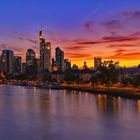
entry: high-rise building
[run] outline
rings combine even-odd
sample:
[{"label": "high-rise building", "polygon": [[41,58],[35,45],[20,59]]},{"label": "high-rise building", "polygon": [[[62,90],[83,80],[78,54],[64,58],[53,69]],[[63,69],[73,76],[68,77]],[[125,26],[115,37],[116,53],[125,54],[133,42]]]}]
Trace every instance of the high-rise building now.
[{"label": "high-rise building", "polygon": [[28,49],[26,53],[26,62],[27,66],[31,66],[35,64],[35,51],[31,49]]},{"label": "high-rise building", "polygon": [[37,59],[35,60],[37,73],[41,72],[40,71],[40,59]]},{"label": "high-rise building", "polygon": [[11,73],[13,73],[13,62],[14,52],[11,50],[2,50],[1,61],[2,67],[2,71],[8,74]]},{"label": "high-rise building", "polygon": [[51,71],[51,44],[52,43],[48,42],[46,44],[46,68],[44,68],[50,71]]},{"label": "high-rise building", "polygon": [[64,69],[64,53],[58,46],[55,50],[56,62],[56,64],[59,70],[63,71]]},{"label": "high-rise building", "polygon": [[21,73],[22,71],[22,73],[26,73],[26,63],[22,63]]},{"label": "high-rise building", "polygon": [[42,32],[41,30],[39,34],[40,38],[40,66],[41,70],[46,70],[51,71],[51,43],[49,42],[46,43],[44,38],[42,36]]},{"label": "high-rise building", "polygon": [[54,58],[52,58],[52,71],[58,71],[58,68],[56,62]]},{"label": "high-rise building", "polygon": [[21,73],[21,68],[22,58],[19,56],[14,56],[13,61],[13,72],[16,73]]},{"label": "high-rise building", "polygon": [[97,69],[101,66],[102,60],[102,58],[100,57],[94,57],[94,68]]},{"label": "high-rise building", "polygon": [[26,53],[26,72],[29,74],[35,74],[36,72],[36,67],[35,58],[36,58],[34,50],[30,49],[28,49]]},{"label": "high-rise building", "polygon": [[64,70],[70,70],[71,68],[71,62],[67,59],[65,59],[64,62]]},{"label": "high-rise building", "polygon": [[54,58],[52,58],[52,63],[51,67],[52,65],[52,71],[55,66],[56,62]]}]

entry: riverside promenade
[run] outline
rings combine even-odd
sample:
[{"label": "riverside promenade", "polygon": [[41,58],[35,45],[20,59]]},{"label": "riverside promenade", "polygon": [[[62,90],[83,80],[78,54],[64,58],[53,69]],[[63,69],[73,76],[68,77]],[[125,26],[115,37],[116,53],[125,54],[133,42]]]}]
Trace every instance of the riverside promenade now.
[{"label": "riverside promenade", "polygon": [[95,94],[103,94],[115,96],[118,96],[126,98],[133,98],[140,99],[140,90],[139,88],[127,87],[110,87],[108,88],[100,86],[102,87],[96,87],[88,86],[90,87],[86,86],[88,87],[82,86],[74,86],[64,85],[64,87],[62,88],[69,90],[73,90],[87,92]]},{"label": "riverside promenade", "polygon": [[24,82],[22,81],[19,82],[15,81],[7,81],[3,83],[2,82],[0,83],[1,85],[3,84],[7,85],[20,86],[26,86],[40,88],[46,89],[61,90],[71,90],[84,92],[88,92],[92,94],[103,94],[107,95],[118,96],[126,98],[133,98],[140,99],[140,88],[135,88],[131,86],[117,86],[119,85],[114,86],[110,86],[109,88],[105,86],[100,85],[96,86],[92,86],[88,84],[77,84],[79,85],[71,84],[54,83],[44,83],[33,81],[27,81],[29,82],[25,81]]}]

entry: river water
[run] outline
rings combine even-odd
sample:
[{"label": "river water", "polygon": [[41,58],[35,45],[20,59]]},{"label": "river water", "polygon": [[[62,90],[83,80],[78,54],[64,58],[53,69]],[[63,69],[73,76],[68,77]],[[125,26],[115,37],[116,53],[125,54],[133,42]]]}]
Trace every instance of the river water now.
[{"label": "river water", "polygon": [[94,140],[140,140],[140,100],[133,100],[110,96],[102,95],[96,95],[83,92],[70,91],[62,90],[47,90],[27,87],[5,86],[0,86],[0,140]]}]

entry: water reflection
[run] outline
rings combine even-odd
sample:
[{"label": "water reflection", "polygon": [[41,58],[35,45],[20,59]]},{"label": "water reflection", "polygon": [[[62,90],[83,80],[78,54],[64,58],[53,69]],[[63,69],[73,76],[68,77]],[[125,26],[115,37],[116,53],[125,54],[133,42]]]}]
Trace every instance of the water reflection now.
[{"label": "water reflection", "polygon": [[47,139],[56,140],[78,140],[76,139],[85,140],[92,140],[93,138],[97,140],[101,140],[108,139],[108,140],[115,139],[123,140],[125,139],[129,140],[133,139],[138,140],[139,138],[139,134],[140,124],[139,126],[140,118],[140,100],[133,100],[125,99],[120,97],[116,97],[98,94],[99,95],[76,91],[62,90],[47,90],[34,88],[24,87],[13,87],[1,86],[0,89],[0,128],[0,139],[5,140],[13,140],[18,139],[25,140],[23,139],[43,140]]},{"label": "water reflection", "polygon": [[98,96],[97,100],[98,98],[98,108],[102,113],[102,111],[109,112],[107,111],[120,112],[121,110],[121,98],[120,97],[116,97],[104,95],[96,95]]},{"label": "water reflection", "polygon": [[138,109],[138,113],[140,113],[140,100],[137,101]]}]

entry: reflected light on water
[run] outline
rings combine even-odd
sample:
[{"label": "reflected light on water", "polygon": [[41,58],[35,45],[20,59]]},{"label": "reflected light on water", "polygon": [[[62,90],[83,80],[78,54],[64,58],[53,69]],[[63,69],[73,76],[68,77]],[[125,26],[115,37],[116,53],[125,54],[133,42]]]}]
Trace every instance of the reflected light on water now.
[{"label": "reflected light on water", "polygon": [[138,107],[138,113],[140,113],[140,100],[137,101]]},{"label": "reflected light on water", "polygon": [[103,140],[105,139],[110,140],[114,139],[119,140],[139,140],[140,120],[140,100],[133,100],[99,94],[95,94],[84,92],[73,91],[67,90],[49,90],[34,88],[24,87],[0,86],[0,126],[0,140],[18,140],[22,139],[45,140],[58,140],[56,139],[65,140]]}]

